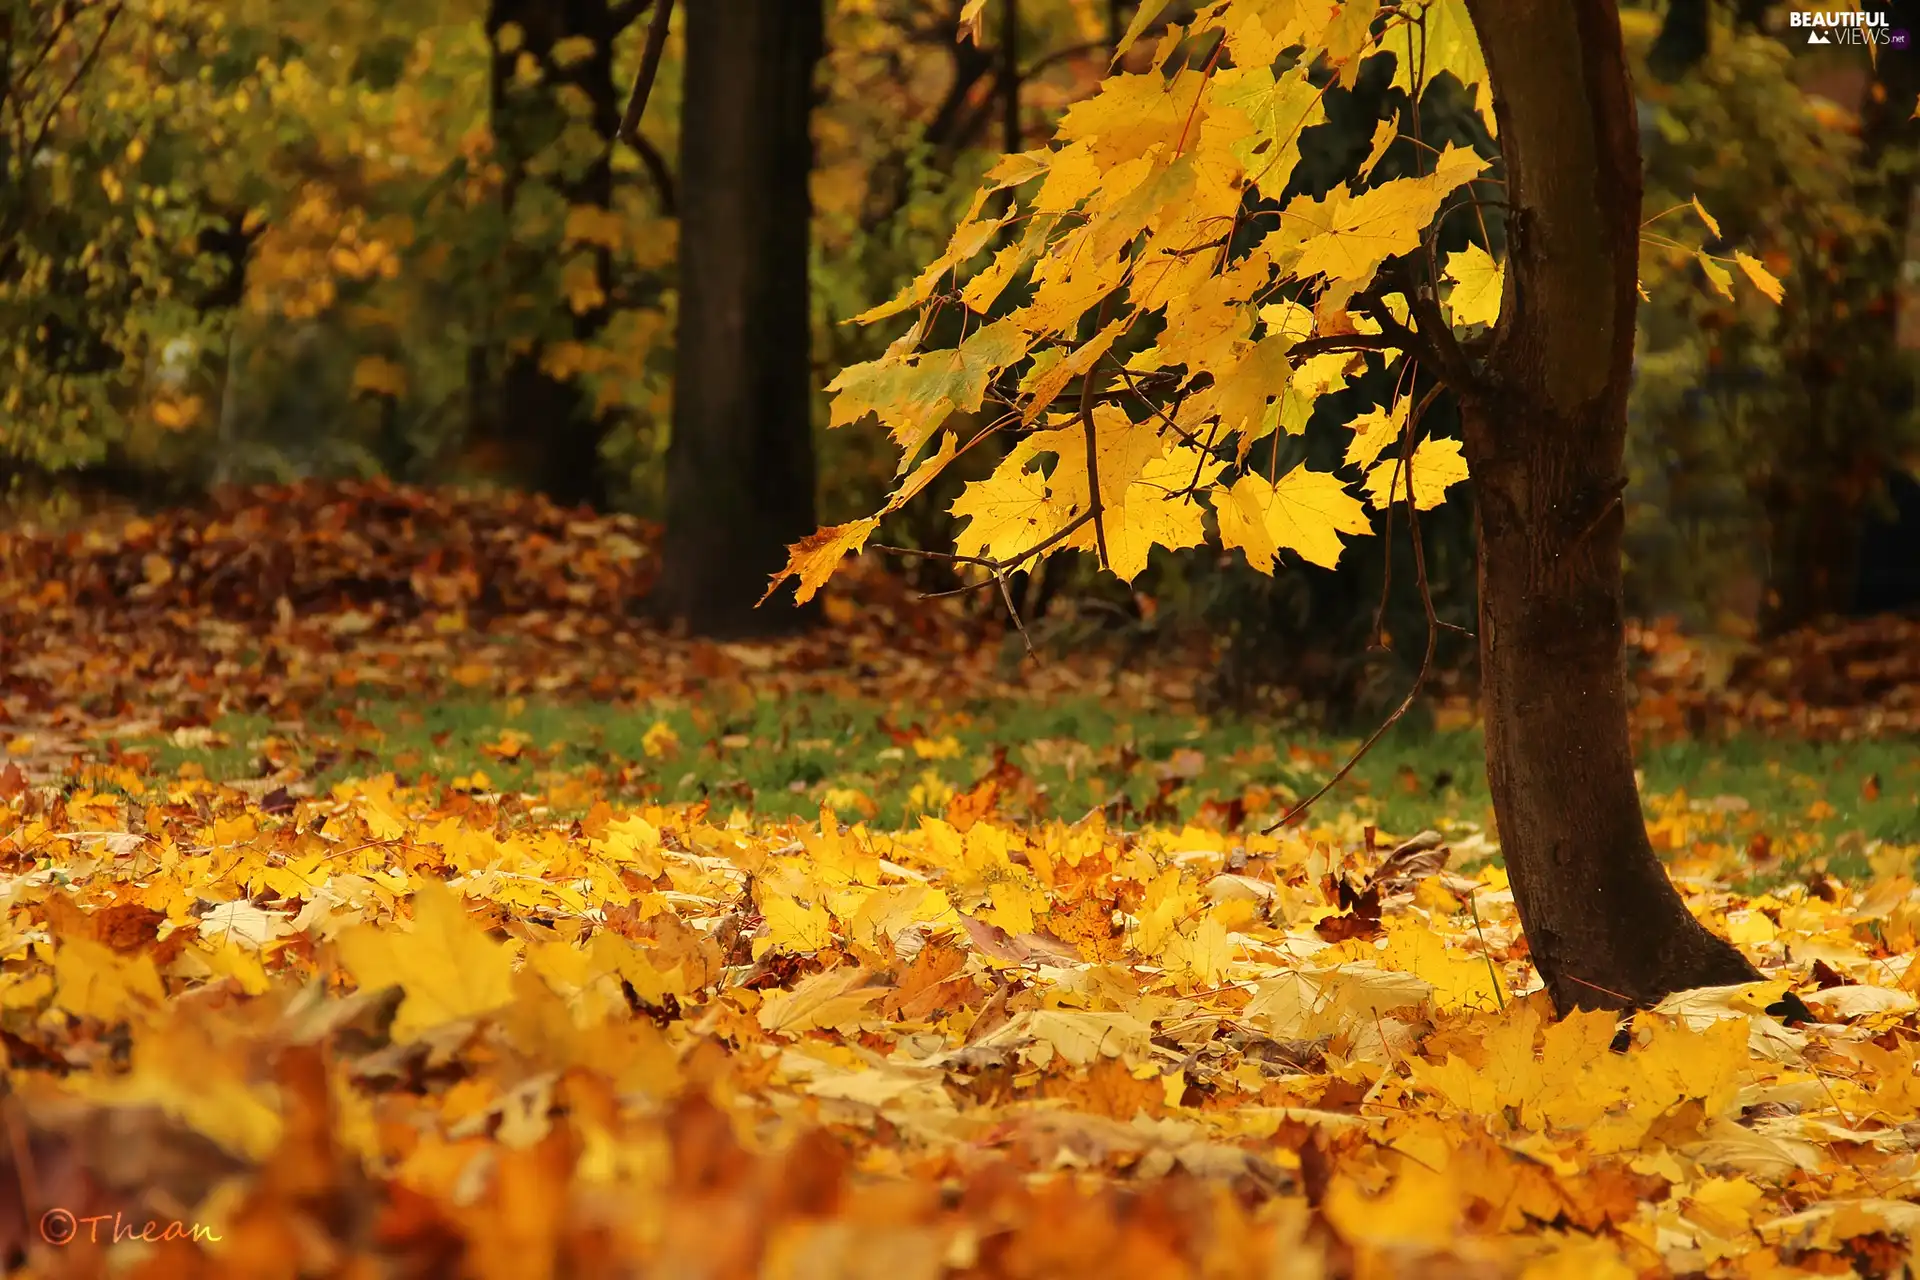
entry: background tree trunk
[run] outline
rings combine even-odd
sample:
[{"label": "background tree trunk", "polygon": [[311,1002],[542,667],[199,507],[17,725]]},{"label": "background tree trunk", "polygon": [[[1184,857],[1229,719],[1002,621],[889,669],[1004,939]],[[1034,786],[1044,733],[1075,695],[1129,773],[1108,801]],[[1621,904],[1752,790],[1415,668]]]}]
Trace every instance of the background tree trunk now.
[{"label": "background tree trunk", "polygon": [[1668,880],[1644,829],[1631,754],[1623,650],[1621,535],[1626,405],[1634,340],[1641,183],[1636,120],[1614,0],[1468,0],[1490,71],[1507,183],[1509,253],[1503,310],[1487,360],[1462,398],[1466,453],[1473,473],[1480,531],[1480,645],[1489,779],[1503,852],[1532,956],[1557,1008],[1641,1006],[1678,989],[1750,980],[1756,972],[1737,950],[1695,921]]},{"label": "background tree trunk", "polygon": [[[506,173],[504,197],[508,212],[531,178],[530,167],[537,158],[560,147],[572,118],[561,95],[569,87],[583,94],[591,106],[586,122],[599,142],[589,157],[567,156],[546,180],[570,206],[611,207],[614,183],[611,160],[620,107],[613,71],[613,45],[631,19],[606,0],[490,0],[485,27],[495,50],[491,72],[490,116],[500,161]],[[605,429],[589,393],[575,378],[556,378],[542,369],[543,346],[536,344],[529,351],[492,353],[474,369],[483,384],[473,388],[480,434],[498,443],[512,478],[564,505],[605,506],[608,492],[599,452]],[[509,244],[504,264],[509,290],[532,293],[555,268],[549,253]],[[604,301],[577,313],[562,302],[565,315],[557,327],[578,343],[594,342],[613,312]],[[592,53],[577,60],[552,58],[559,42],[580,36],[592,41]],[[536,59],[544,74],[538,84],[516,86],[515,66],[524,55]],[[597,271],[603,295],[611,292],[609,255],[600,250]],[[499,34],[509,23],[519,28],[521,39],[508,50],[501,50]]]},{"label": "background tree trunk", "polygon": [[[1896,425],[1914,411],[1912,356],[1901,348],[1901,294],[1907,289],[1901,265],[1908,256],[1914,160],[1920,129],[1911,117],[1920,87],[1920,65],[1910,51],[1883,50],[1859,89],[1861,151],[1855,161],[1857,209],[1885,220],[1885,230],[1836,246],[1833,277],[1805,271],[1797,290],[1820,317],[1816,341],[1788,368],[1810,391],[1814,412],[1799,428],[1762,494],[1768,516],[1768,594],[1761,620],[1764,633],[1777,634],[1855,610],[1860,598],[1863,543],[1885,486],[1904,461],[1888,447],[1901,433]],[[1912,0],[1883,0],[1892,30],[1920,24],[1920,4]]]},{"label": "background tree trunk", "polygon": [[809,118],[823,38],[821,0],[699,0],[686,6],[686,62],[681,151],[681,274],[673,418],[667,465],[667,528],[655,609],[700,635],[734,636],[790,630],[809,621],[813,611],[774,599],[756,610],[771,575],[785,563],[786,547],[816,529],[811,415],[810,320],[808,277],[811,148]]}]

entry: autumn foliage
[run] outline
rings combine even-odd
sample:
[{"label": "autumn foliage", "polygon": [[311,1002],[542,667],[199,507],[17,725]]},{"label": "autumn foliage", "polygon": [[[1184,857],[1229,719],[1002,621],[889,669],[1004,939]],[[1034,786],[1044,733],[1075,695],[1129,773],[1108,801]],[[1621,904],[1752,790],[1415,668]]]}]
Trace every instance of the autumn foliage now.
[{"label": "autumn foliage", "polygon": [[[1367,509],[1431,510],[1468,472],[1458,439],[1422,438],[1415,334],[1442,326],[1470,344],[1500,317],[1504,266],[1489,253],[1483,197],[1498,189],[1486,157],[1452,142],[1436,147],[1420,137],[1419,108],[1429,82],[1444,78],[1470,93],[1481,128],[1494,130],[1487,73],[1462,0],[1380,10],[1369,4],[1296,8],[1217,0],[1163,35],[1144,70],[1109,74],[1097,93],[1063,113],[1052,145],[1005,158],[991,170],[944,252],[891,301],[854,318],[870,324],[912,310],[917,320],[879,359],[845,368],[833,383],[833,426],[877,418],[900,450],[900,484],[878,515],[826,529],[794,547],[785,571],[803,600],[959,455],[996,438],[1008,442],[990,477],[970,482],[952,506],[959,558],[996,574],[1057,550],[1082,550],[1129,582],[1145,569],[1151,547],[1192,548],[1212,536],[1266,575],[1286,556],[1327,569],[1339,564],[1347,539],[1375,531]],[[1317,194],[1299,189],[1302,136],[1325,124],[1328,88],[1351,88],[1364,62],[1390,57],[1393,86],[1407,94],[1339,183]],[[1782,285],[1745,250],[1723,259],[1691,251],[1713,287],[1731,296],[1733,265],[1775,303]],[[1337,471],[1291,462],[1277,437],[1303,434],[1316,419],[1343,441]],[[1390,373],[1395,390],[1387,403],[1353,411],[1339,394],[1371,367]],[[1435,243],[1453,216],[1480,233],[1440,262]],[[1117,63],[1163,6],[1145,4],[1118,46]],[[1424,256],[1428,283],[1416,286],[1403,259]],[[1719,227],[1696,200],[1691,207],[1713,236]]]}]

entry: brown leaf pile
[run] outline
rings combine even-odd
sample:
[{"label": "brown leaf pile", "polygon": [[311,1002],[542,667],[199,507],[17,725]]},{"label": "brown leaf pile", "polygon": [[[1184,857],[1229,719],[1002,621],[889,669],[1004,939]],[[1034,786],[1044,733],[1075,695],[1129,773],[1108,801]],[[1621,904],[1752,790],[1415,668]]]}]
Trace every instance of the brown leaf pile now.
[{"label": "brown leaf pile", "polygon": [[1722,733],[1743,728],[1820,739],[1849,738],[1920,733],[1920,616],[1883,615],[1797,631],[1759,644],[1716,644],[1683,635],[1671,623],[1630,627],[1629,644],[1640,692],[1637,717],[1650,732],[1676,734]]},{"label": "brown leaf pile", "polygon": [[[317,697],[344,688],[590,696],[602,700],[694,695],[721,683],[767,692],[824,689],[908,702],[957,685],[979,692],[1087,692],[1174,708],[1189,707],[1217,657],[1208,638],[1155,648],[1156,668],[1143,679],[1114,655],[1082,646],[1007,680],[996,662],[1004,626],[992,607],[918,599],[871,557],[838,576],[826,602],[830,625],[810,636],[763,645],[720,646],[668,636],[643,619],[658,530],[635,518],[562,511],[538,496],[417,489],[375,481],[226,489],[203,507],[143,516],[101,516],[77,531],[0,530],[0,714],[14,726],[146,719],[159,706],[163,728],[202,724],[241,709],[296,720]],[[1710,733],[1748,727],[1829,738],[1920,731],[1920,620],[1885,617],[1789,636],[1761,647],[1714,644],[1662,623],[1629,628],[1641,724],[1652,733]],[[1463,702],[1445,718],[1470,723],[1473,710]]]},{"label": "brown leaf pile", "polygon": [[[810,635],[764,644],[722,645],[670,636],[644,618],[657,530],[630,517],[564,512],[539,497],[430,490],[357,482],[227,490],[206,508],[96,519],[81,529],[57,532],[0,531],[0,722],[42,730],[156,721],[168,731],[244,711],[297,721],[316,700],[343,691],[573,696],[622,701],[822,690],[913,702],[958,680],[986,692],[1008,687],[997,671],[999,619],[954,600],[922,602],[877,564],[864,564],[826,604],[830,625]],[[1093,655],[1020,676],[1023,691],[1114,686],[1114,662]],[[1193,670],[1164,672],[1147,692],[1157,700],[1191,699]]]}]

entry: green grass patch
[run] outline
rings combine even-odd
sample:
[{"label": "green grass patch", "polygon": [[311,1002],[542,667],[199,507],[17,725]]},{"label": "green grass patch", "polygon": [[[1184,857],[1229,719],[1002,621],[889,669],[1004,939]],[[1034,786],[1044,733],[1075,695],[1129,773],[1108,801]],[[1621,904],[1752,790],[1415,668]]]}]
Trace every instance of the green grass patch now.
[{"label": "green grass patch", "polygon": [[[300,729],[237,716],[214,726],[212,739],[191,732],[138,745],[164,773],[187,768],[219,781],[263,778],[289,766],[320,791],[345,778],[393,771],[406,780],[488,791],[544,791],[563,813],[603,798],[616,803],[708,801],[723,815],[737,807],[765,816],[815,816],[823,803],[889,827],[944,812],[948,797],[1000,768],[1005,813],[1073,820],[1102,805],[1121,823],[1182,821],[1196,816],[1264,818],[1317,789],[1359,743],[1246,718],[1131,713],[1094,699],[962,701],[903,708],[865,701],[802,696],[730,707],[624,708],[579,702],[466,700],[425,703],[365,698],[326,709]],[[1649,820],[1672,847],[1710,839],[1757,850],[1764,861],[1801,863],[1822,854],[1836,873],[1858,873],[1867,842],[1920,845],[1920,744],[1911,739],[1838,744],[1746,737],[1652,746],[1640,761]],[[1397,725],[1322,803],[1397,835],[1454,823],[1493,824],[1478,733]]]}]

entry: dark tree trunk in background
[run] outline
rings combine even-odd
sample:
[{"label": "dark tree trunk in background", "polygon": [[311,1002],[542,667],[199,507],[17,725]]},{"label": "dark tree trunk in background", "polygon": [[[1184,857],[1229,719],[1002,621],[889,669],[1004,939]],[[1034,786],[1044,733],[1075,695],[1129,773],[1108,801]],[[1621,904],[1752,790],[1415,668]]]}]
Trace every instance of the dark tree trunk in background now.
[{"label": "dark tree trunk in background", "polygon": [[[1900,350],[1901,296],[1907,288],[1900,267],[1907,257],[1912,179],[1910,164],[1920,146],[1920,123],[1911,119],[1920,86],[1920,61],[1913,52],[1881,48],[1860,102],[1861,148],[1856,162],[1856,207],[1886,220],[1886,234],[1836,246],[1839,272],[1832,282],[1801,272],[1799,289],[1822,323],[1803,360],[1791,371],[1809,388],[1813,411],[1762,496],[1769,516],[1769,589],[1762,627],[1772,635],[1853,610],[1860,603],[1863,542],[1884,484],[1901,460],[1887,452],[1896,432],[1884,425],[1913,411],[1912,354]],[[1872,8],[1887,13],[1888,29],[1913,29],[1920,21],[1920,4],[1913,0],[1886,0]]]},{"label": "dark tree trunk in background", "polygon": [[[613,44],[631,18],[607,0],[490,0],[485,27],[494,45],[490,105],[497,157],[506,173],[504,198],[509,212],[531,182],[549,182],[568,206],[612,207],[612,151],[621,108],[613,73]],[[472,369],[478,433],[496,446],[512,479],[565,505],[604,506],[608,491],[599,451],[606,427],[595,412],[592,396],[575,378],[555,378],[541,369],[544,342],[522,352],[490,351]],[[535,179],[529,171],[536,159],[556,151],[570,118],[560,98],[567,86],[584,94],[591,107],[586,122],[599,142],[590,155],[568,156],[555,172]],[[537,293],[559,267],[551,252],[509,245],[503,266],[511,295]],[[562,299],[561,314],[548,328],[580,343],[593,342],[608,322],[612,309],[604,302],[577,313]],[[557,62],[551,55],[556,44],[580,36],[592,41],[592,52],[578,61]],[[536,59],[544,73],[537,85],[515,85],[515,67],[524,54]],[[512,51],[501,51],[498,35],[507,24],[518,26],[522,39]],[[599,250],[597,269],[603,295],[611,292],[609,255]]]},{"label": "dark tree trunk in background", "polygon": [[1658,35],[1649,53],[1649,68],[1661,80],[1671,82],[1680,78],[1706,55],[1710,41],[1710,19],[1709,0],[1671,0]]},{"label": "dark tree trunk in background", "polygon": [[1504,305],[1491,350],[1462,395],[1464,430],[1480,521],[1480,643],[1488,771],[1501,845],[1532,956],[1557,1008],[1644,1006],[1675,990],[1750,980],[1756,972],[1737,950],[1696,922],[1670,883],[1644,829],[1631,756],[1623,646],[1621,532],[1625,412],[1634,340],[1641,179],[1636,120],[1614,0],[1468,0],[1490,71],[1507,183],[1509,252]]},{"label": "dark tree trunk in background", "polygon": [[704,636],[739,636],[792,630],[809,622],[813,612],[776,597],[756,610],[771,577],[786,561],[786,546],[816,530],[808,276],[811,149],[809,121],[823,37],[821,0],[695,0],[685,7],[687,48],[682,122],[680,286],[673,416],[667,467],[666,530],[662,570],[653,602],[658,614]]}]

